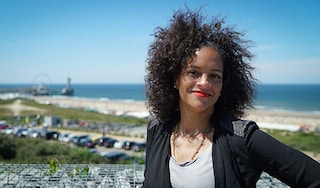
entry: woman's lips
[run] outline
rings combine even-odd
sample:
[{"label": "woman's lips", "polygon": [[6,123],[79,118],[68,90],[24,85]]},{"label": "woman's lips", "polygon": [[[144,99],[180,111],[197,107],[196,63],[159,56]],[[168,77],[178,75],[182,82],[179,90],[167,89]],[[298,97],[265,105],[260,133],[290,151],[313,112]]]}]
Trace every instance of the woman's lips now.
[{"label": "woman's lips", "polygon": [[211,96],[209,93],[201,91],[192,91],[196,96],[201,97],[205,97],[206,98]]}]

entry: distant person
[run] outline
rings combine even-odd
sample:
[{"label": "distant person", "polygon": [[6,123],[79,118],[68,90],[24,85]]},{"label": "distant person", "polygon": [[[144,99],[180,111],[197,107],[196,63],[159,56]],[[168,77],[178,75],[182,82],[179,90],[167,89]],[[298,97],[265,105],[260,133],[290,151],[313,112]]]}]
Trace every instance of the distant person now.
[{"label": "distant person", "polygon": [[304,154],[276,140],[259,129],[255,122],[241,119],[246,109],[252,108],[255,94],[254,85],[256,81],[251,73],[254,68],[247,62],[253,57],[248,50],[250,42],[243,39],[243,34],[232,27],[224,27],[224,21],[217,18],[210,19],[201,15],[200,11],[196,12],[188,10],[175,12],[169,26],[162,28],[158,27],[154,32],[155,39],[149,48],[146,70],[147,74],[145,79],[147,89],[146,94],[151,115],[147,131],[146,154],[146,163],[144,187],[157,187],[161,188],[174,187],[192,188],[199,187],[217,187],[222,188],[255,187],[263,170],[291,187],[320,187],[320,164]]}]

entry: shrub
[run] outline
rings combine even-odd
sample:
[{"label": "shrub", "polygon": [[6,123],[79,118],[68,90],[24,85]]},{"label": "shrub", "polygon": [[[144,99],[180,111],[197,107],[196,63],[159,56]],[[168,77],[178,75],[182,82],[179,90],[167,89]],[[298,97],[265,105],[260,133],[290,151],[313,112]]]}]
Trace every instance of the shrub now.
[{"label": "shrub", "polygon": [[4,134],[0,134],[0,151],[1,151],[0,155],[0,159],[8,160],[12,159],[16,157],[16,153],[17,145],[15,141],[12,137],[9,136]]}]

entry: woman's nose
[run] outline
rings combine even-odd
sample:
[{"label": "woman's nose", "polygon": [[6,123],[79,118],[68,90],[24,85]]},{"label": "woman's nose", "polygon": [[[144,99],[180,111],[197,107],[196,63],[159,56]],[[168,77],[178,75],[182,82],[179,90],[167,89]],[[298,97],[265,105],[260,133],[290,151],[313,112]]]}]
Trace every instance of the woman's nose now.
[{"label": "woman's nose", "polygon": [[209,83],[207,74],[203,74],[199,77],[198,84],[203,85],[210,85],[210,81]]}]

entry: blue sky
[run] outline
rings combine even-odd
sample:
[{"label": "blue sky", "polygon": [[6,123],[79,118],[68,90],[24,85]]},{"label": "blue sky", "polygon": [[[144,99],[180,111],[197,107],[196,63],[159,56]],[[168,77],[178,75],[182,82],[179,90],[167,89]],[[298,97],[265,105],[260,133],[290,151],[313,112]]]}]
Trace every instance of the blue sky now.
[{"label": "blue sky", "polygon": [[225,17],[226,25],[233,25],[240,31],[245,31],[245,38],[253,41],[256,45],[250,49],[255,56],[251,63],[257,68],[254,74],[262,83],[297,83],[320,84],[320,15],[319,11],[320,1],[315,0],[303,1],[279,0],[258,1],[218,0],[164,0],[160,1],[156,0],[103,0],[2,0],[0,4],[0,83],[33,83],[38,82],[65,83],[68,77],[72,77],[72,83],[144,83],[145,65],[148,46],[153,40],[152,33],[157,26],[166,27],[174,11],[182,9],[187,5],[191,9],[197,9],[202,6],[204,15]]}]

